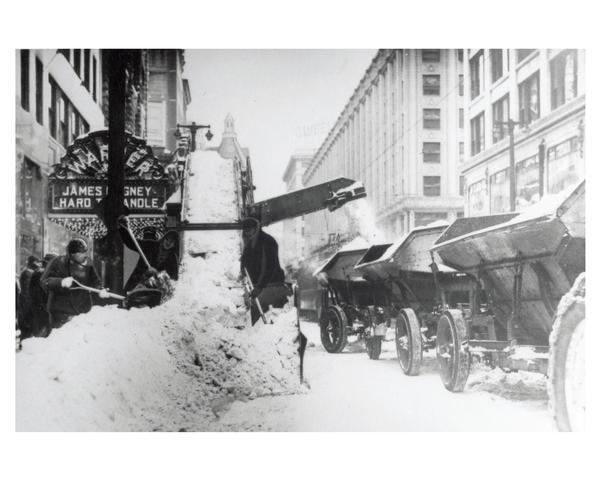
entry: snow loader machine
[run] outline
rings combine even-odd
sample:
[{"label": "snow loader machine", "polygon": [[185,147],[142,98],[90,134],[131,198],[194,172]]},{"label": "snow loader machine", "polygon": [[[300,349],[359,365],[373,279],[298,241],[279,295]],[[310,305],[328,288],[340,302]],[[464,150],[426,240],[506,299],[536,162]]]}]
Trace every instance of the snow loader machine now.
[{"label": "snow loader machine", "polygon": [[431,249],[446,265],[475,278],[477,288],[467,308],[457,309],[448,308],[441,314],[437,328],[437,357],[443,384],[450,392],[464,391],[472,359],[478,357],[506,371],[528,370],[548,375],[550,404],[559,430],[580,430],[583,425],[585,408],[584,381],[585,267],[585,180],[564,196],[544,199],[529,211],[489,217],[460,218],[444,232]]},{"label": "snow loader machine", "polygon": [[[183,176],[182,187],[179,192],[166,203],[167,220],[166,225],[167,229],[175,229],[181,232],[204,230],[241,230],[243,218],[253,217],[259,220],[262,228],[277,222],[326,209],[333,211],[341,207],[348,202],[366,197],[366,192],[362,183],[343,177],[339,177],[329,181],[258,202],[254,201],[254,184],[250,159],[245,150],[235,142],[228,144],[230,150],[223,154],[221,150],[224,146],[214,149],[227,158],[234,158],[234,180],[236,187],[237,220],[230,222],[215,222],[195,223],[182,218],[182,207],[186,185],[185,179],[188,170],[192,142],[188,133],[180,132],[178,136],[180,147],[177,152],[180,170],[186,172]],[[298,306],[297,289],[293,288],[295,306]]]}]

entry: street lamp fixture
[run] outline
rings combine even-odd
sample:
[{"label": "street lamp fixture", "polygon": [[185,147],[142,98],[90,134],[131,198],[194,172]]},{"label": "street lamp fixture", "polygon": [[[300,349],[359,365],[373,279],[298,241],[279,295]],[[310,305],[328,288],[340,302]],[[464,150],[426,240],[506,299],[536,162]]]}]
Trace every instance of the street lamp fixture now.
[{"label": "street lamp fixture", "polygon": [[508,127],[509,141],[509,157],[510,163],[509,168],[510,190],[510,210],[514,212],[516,209],[516,180],[515,163],[514,140],[514,127],[518,126],[527,128],[528,123],[524,122],[517,122],[509,118],[508,121],[498,121],[494,122],[494,132],[498,132],[501,128]]},{"label": "street lamp fixture", "polygon": [[209,125],[198,125],[194,122],[192,122],[191,125],[183,125],[177,124],[177,129],[182,128],[190,129],[189,130],[191,134],[191,142],[190,151],[193,152],[196,150],[196,133],[198,130],[207,129],[207,133],[205,134],[205,138],[210,142],[213,137],[213,135],[210,130],[211,126]]}]

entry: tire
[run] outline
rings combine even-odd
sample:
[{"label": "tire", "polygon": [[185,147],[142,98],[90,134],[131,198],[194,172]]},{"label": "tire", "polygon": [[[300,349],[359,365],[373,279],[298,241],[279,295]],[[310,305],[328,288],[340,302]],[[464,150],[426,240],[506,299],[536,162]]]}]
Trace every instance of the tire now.
[{"label": "tire", "polygon": [[585,295],[579,278],[570,292],[564,296],[559,305],[550,338],[549,375],[548,387],[549,391],[550,408],[559,431],[579,431],[584,429],[585,405]]},{"label": "tire", "polygon": [[447,310],[440,317],[437,328],[436,347],[437,358],[442,381],[446,389],[452,392],[461,392],[464,390],[469,373],[470,365],[470,355],[468,351],[468,340],[466,324],[462,314],[459,310]]},{"label": "tire", "polygon": [[382,336],[371,336],[366,338],[365,339],[365,344],[367,353],[370,359],[375,360],[379,359],[381,353],[382,347]]},{"label": "tire", "polygon": [[420,369],[422,362],[422,339],[420,329],[420,323],[414,311],[411,308],[401,309],[399,316],[396,320],[395,333],[395,339],[397,358],[401,368],[406,375],[415,376],[419,374]]},{"label": "tire", "polygon": [[326,351],[330,353],[340,353],[346,345],[347,341],[347,318],[343,310],[338,306],[329,306],[323,313],[320,323],[321,342]]}]

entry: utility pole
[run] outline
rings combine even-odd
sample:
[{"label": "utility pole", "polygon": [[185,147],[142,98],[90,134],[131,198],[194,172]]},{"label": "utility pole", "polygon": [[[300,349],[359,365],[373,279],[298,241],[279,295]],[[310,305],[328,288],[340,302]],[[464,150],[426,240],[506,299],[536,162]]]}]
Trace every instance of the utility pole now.
[{"label": "utility pole", "polygon": [[126,85],[126,77],[127,60],[130,54],[129,50],[115,50],[105,50],[108,60],[109,71],[108,94],[108,189],[104,217],[108,232],[106,239],[105,251],[109,267],[107,274],[107,285],[112,291],[121,292],[123,284],[123,246],[118,230],[117,218],[124,212],[124,186],[125,180],[124,157],[126,140],[125,135]]},{"label": "utility pole", "polygon": [[190,152],[196,151],[196,134],[198,130],[208,129],[207,134],[206,132],[205,136],[209,142],[213,137],[213,135],[210,130],[211,126],[209,125],[198,125],[194,122],[192,122],[191,125],[185,125],[177,124],[177,129],[184,128],[188,129],[191,134],[191,139]]}]

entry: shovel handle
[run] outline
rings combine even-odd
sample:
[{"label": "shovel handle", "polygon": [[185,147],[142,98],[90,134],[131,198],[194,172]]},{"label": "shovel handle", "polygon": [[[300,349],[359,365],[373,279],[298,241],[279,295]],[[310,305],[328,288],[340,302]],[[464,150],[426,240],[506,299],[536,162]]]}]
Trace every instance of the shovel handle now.
[{"label": "shovel handle", "polygon": [[[259,300],[255,296],[254,300],[262,319],[264,324],[268,324],[265,316],[261,305]],[[244,273],[247,279],[249,286],[250,286],[252,290],[254,287],[251,280],[247,270],[248,269],[244,268]]]},{"label": "shovel handle", "polygon": [[138,252],[146,265],[148,269],[152,268],[147,258],[141,248],[138,242],[130,228],[129,225],[124,223],[120,222],[120,225],[127,230]]},{"label": "shovel handle", "polygon": [[[73,282],[74,283],[79,286],[79,288],[95,293],[100,293],[101,291],[102,290],[98,289],[81,284],[81,283],[74,279]],[[120,300],[123,300],[127,297],[116,294],[107,291],[108,297],[113,298]]]}]

